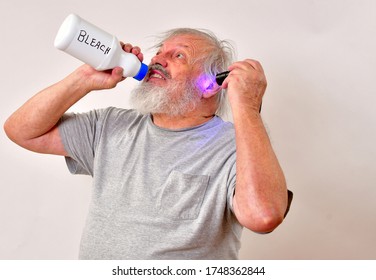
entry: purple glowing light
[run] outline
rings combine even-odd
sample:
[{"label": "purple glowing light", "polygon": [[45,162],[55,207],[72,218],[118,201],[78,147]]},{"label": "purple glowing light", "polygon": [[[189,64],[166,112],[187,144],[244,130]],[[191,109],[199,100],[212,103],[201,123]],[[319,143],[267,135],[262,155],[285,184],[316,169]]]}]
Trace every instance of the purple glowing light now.
[{"label": "purple glowing light", "polygon": [[205,93],[206,92],[211,91],[215,85],[215,76],[207,74],[201,74],[197,79],[196,83],[201,92]]}]

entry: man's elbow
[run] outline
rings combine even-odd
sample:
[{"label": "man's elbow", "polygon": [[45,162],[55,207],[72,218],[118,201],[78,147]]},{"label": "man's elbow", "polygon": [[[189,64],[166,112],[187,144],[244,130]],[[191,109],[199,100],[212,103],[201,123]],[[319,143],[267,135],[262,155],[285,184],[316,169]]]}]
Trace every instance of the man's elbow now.
[{"label": "man's elbow", "polygon": [[26,138],[24,134],[24,129],[21,129],[20,125],[10,117],[10,118],[7,119],[3,126],[4,131],[8,138],[15,143],[20,146],[23,147],[25,146],[29,139]]},{"label": "man's elbow", "polygon": [[21,147],[26,149],[29,150],[34,151],[34,142],[32,138],[28,138],[26,133],[24,133],[25,129],[22,129],[20,125],[10,117],[5,123],[4,122],[3,128],[8,138],[13,142]]},{"label": "man's elbow", "polygon": [[252,215],[239,215],[238,220],[241,225],[246,228],[254,232],[259,233],[269,233],[273,231],[282,223],[284,219],[284,215],[272,211],[271,213],[265,213],[256,215],[258,216]]},{"label": "man's elbow", "polygon": [[10,139],[15,142],[16,140],[17,132],[14,130],[16,130],[9,117],[5,122],[3,126],[3,129],[6,134],[8,137]]}]

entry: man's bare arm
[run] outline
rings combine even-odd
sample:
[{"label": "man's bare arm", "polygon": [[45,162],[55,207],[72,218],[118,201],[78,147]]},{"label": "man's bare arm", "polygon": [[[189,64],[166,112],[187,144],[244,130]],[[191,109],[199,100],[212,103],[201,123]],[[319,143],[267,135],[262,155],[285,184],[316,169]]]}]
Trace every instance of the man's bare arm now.
[{"label": "man's bare arm", "polygon": [[232,109],[235,129],[236,139],[237,158],[236,163],[236,186],[233,204],[235,214],[240,223],[244,226],[256,232],[269,232],[275,229],[283,220],[287,207],[287,190],[284,175],[273,150],[259,112],[263,95],[266,88],[266,79],[261,64],[254,60],[248,59],[244,61],[235,63],[228,69],[232,71],[221,86],[228,89],[229,98]]},{"label": "man's bare arm", "polygon": [[87,65],[83,65],[61,81],[41,91],[31,98],[8,118],[4,125],[4,129],[9,138],[17,144],[29,150],[40,153],[44,153],[60,155],[67,155],[63,145],[56,125],[64,113],[74,104],[92,90],[96,90],[115,87],[117,83],[123,79],[121,68],[116,68],[110,72],[99,72]]}]

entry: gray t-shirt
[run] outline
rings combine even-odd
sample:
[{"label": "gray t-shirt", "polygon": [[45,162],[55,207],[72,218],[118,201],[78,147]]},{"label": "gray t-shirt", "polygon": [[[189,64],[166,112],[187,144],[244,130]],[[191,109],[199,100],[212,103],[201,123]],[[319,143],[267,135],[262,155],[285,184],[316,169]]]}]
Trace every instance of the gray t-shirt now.
[{"label": "gray t-shirt", "polygon": [[118,109],[113,107],[82,114],[65,113],[59,124],[59,129],[65,148],[69,155],[66,159],[69,170],[74,174],[85,174],[93,176],[93,189],[90,207],[80,246],[80,259],[237,259],[242,229],[232,211],[232,201],[236,180],[236,162],[234,128],[232,124],[215,117],[204,124],[196,127],[178,130],[163,129],[154,125],[150,115],[142,115],[132,110]]}]

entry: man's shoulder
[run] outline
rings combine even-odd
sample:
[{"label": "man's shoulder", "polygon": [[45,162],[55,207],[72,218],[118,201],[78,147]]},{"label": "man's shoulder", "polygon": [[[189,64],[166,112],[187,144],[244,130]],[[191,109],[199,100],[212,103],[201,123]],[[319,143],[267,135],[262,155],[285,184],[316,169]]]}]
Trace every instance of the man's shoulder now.
[{"label": "man's shoulder", "polygon": [[133,109],[128,109],[113,107],[106,107],[108,108],[101,109],[100,112],[101,117],[103,121],[108,122],[108,121],[115,122],[125,122],[127,123],[136,121],[140,121],[147,118],[146,117],[146,116],[140,113]]},{"label": "man's shoulder", "polygon": [[133,109],[129,109],[114,107],[106,107],[108,108],[100,109],[101,110],[103,114],[116,117],[135,117],[144,116],[141,114]]},{"label": "man's shoulder", "polygon": [[229,134],[234,134],[235,130],[234,124],[231,121],[225,120],[218,116],[217,115],[214,122],[215,124],[215,126],[219,128],[222,133]]},{"label": "man's shoulder", "polygon": [[140,113],[133,109],[128,109],[113,107],[109,107],[102,110],[99,120],[99,126],[106,131],[110,131],[111,134],[121,135],[126,131],[132,131],[142,129],[147,125],[147,121],[149,117],[148,115],[144,115]]}]

